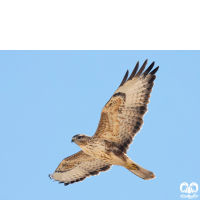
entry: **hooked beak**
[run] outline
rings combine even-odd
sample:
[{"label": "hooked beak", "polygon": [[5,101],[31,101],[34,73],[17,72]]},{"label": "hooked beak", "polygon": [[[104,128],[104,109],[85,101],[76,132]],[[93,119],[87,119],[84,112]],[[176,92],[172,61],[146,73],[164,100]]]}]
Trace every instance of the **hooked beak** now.
[{"label": "hooked beak", "polygon": [[73,137],[71,141],[72,142],[74,142],[75,138]]}]

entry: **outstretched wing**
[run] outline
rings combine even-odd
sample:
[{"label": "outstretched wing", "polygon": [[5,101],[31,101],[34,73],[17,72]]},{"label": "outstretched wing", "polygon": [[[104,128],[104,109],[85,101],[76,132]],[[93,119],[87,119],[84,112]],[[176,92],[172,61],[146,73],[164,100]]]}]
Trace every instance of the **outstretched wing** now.
[{"label": "outstretched wing", "polygon": [[97,175],[101,172],[109,170],[112,165],[98,159],[96,159],[86,154],[82,151],[79,151],[79,152],[71,156],[64,159],[59,165],[53,174],[48,176],[52,179],[53,179],[60,182],[58,183],[64,183],[65,186],[72,183],[82,181],[87,177]]},{"label": "outstretched wing", "polygon": [[154,65],[154,62],[144,71],[147,61],[147,59],[142,66],[138,71],[139,62],[138,61],[131,75],[127,81],[128,74],[128,70],[126,73],[118,89],[107,103],[102,110],[101,115],[100,121],[96,132],[93,137],[102,138],[114,142],[114,144],[124,152],[126,153],[133,139],[137,132],[139,132],[143,124],[143,117],[147,111],[147,105],[149,102],[150,94],[152,90],[156,76],[155,74],[159,67],[158,67],[151,71]]}]

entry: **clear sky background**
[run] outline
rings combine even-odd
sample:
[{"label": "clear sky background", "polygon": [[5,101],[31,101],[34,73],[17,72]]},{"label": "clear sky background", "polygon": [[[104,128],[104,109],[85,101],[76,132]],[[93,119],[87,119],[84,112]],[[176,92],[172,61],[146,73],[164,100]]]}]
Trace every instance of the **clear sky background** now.
[{"label": "clear sky background", "polygon": [[[200,73],[200,51],[195,51],[0,51],[0,141],[1,163],[0,199],[41,200],[47,199],[51,200],[66,199],[71,200],[130,199],[177,199],[181,199],[180,184],[184,182],[195,182],[200,185],[200,130],[199,126]],[[117,166],[113,166],[110,171],[101,173],[97,176],[90,177],[81,182],[65,186],[49,179],[48,174],[52,174],[60,162],[65,158],[79,151],[79,147],[70,141],[73,135],[83,133],[91,136],[95,133],[100,117],[101,110],[120,84],[127,69],[131,72],[139,59],[140,65],[148,58],[148,65],[155,60],[155,67],[160,66],[148,107],[148,112],[144,118],[144,124],[141,131],[136,136],[128,152],[130,158],[143,167],[154,172],[157,178],[147,181],[139,178],[124,168]]]}]

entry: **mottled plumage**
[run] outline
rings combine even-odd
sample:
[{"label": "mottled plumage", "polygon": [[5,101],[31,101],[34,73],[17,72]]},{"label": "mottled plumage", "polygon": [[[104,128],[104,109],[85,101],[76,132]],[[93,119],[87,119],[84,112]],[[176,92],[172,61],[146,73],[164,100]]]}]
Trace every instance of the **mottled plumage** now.
[{"label": "mottled plumage", "polygon": [[151,71],[154,65],[154,62],[144,71],[147,61],[147,59],[138,72],[139,61],[128,79],[128,70],[126,73],[119,87],[107,103],[102,110],[98,127],[94,135],[90,137],[82,134],[76,135],[71,139],[83,150],[63,160],[55,171],[50,177],[66,185],[83,180],[90,175],[96,175],[103,171],[107,171],[113,165],[118,165],[122,166],[143,179],[148,180],[156,177],[152,172],[151,172],[143,168],[131,160],[126,154],[130,144],[131,144],[136,133],[139,132],[143,124],[143,117],[147,111],[147,105],[149,102],[150,94],[152,90],[158,67]]}]

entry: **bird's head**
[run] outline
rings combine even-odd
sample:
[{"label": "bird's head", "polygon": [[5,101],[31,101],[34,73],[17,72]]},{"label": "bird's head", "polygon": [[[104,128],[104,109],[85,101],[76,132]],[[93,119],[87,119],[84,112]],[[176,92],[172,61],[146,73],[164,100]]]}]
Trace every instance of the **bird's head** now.
[{"label": "bird's head", "polygon": [[76,143],[78,145],[83,145],[87,143],[90,138],[89,136],[83,134],[79,134],[74,136],[73,137],[71,141],[72,142]]}]

